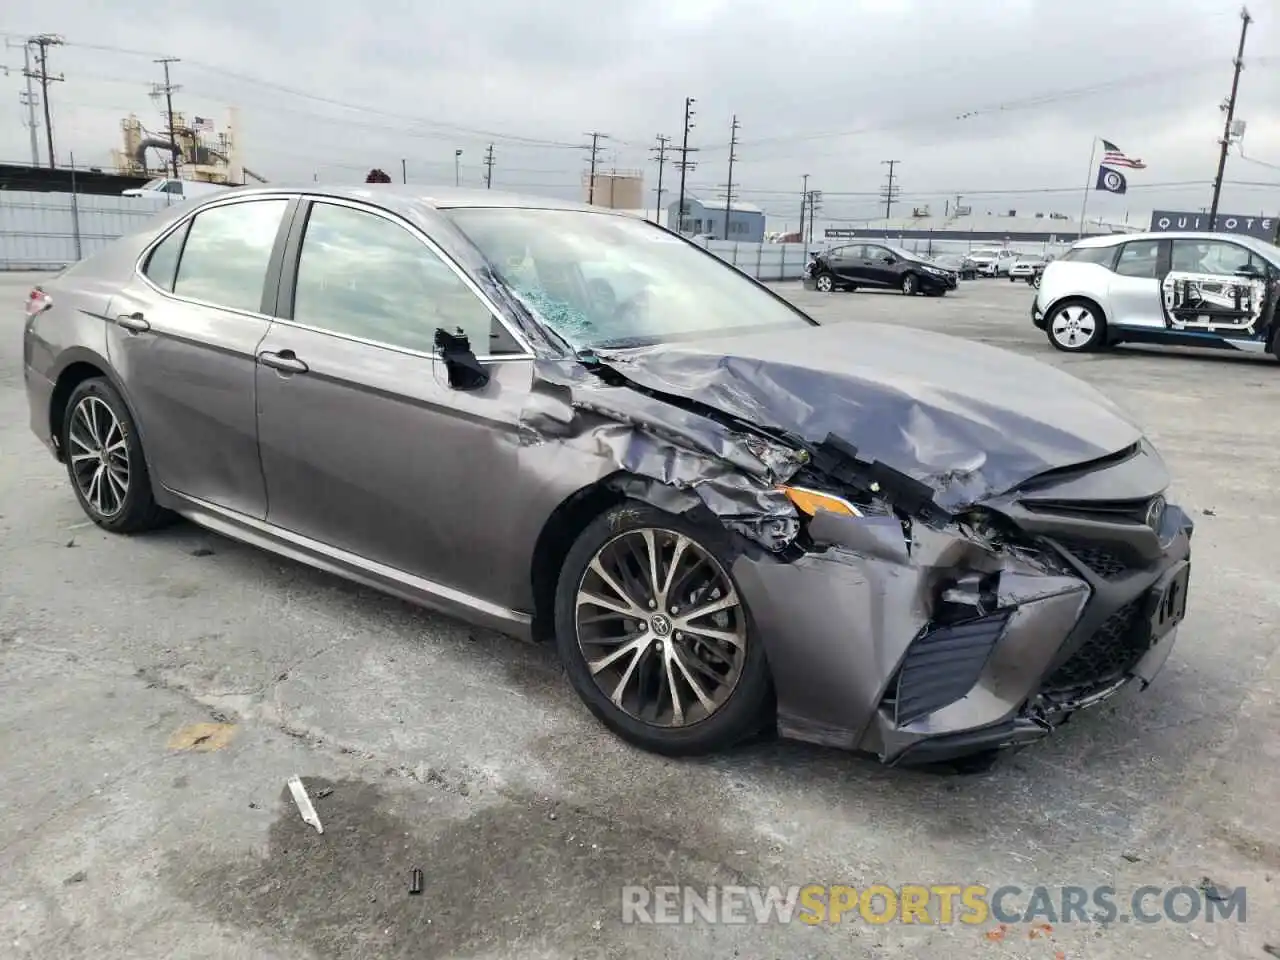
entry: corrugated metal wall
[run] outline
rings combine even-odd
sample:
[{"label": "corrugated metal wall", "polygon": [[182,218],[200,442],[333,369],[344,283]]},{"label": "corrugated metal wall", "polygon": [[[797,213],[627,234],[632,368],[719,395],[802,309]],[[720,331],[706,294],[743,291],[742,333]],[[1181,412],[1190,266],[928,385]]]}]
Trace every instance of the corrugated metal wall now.
[{"label": "corrugated metal wall", "polygon": [[40,270],[57,269],[91,255],[116,238],[144,227],[157,211],[168,206],[164,199],[150,198],[0,190],[0,270]]},{"label": "corrugated metal wall", "polygon": [[[56,270],[93,254],[114,239],[145,227],[154,214],[168,205],[164,199],[0,190],[0,270]],[[740,243],[701,239],[698,243],[747,274],[763,280],[799,279],[807,259],[802,244]]]}]

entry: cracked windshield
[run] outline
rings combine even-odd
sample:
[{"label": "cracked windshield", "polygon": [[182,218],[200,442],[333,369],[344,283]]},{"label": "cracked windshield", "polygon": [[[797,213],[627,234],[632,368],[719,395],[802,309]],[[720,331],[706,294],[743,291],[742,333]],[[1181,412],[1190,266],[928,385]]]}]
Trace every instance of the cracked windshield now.
[{"label": "cracked windshield", "polygon": [[809,321],[781,300],[754,284],[738,271],[671,234],[639,219],[582,211],[484,208],[451,211],[452,219],[479,248],[498,277],[567,342],[577,349],[638,346],[778,326],[809,327]]}]

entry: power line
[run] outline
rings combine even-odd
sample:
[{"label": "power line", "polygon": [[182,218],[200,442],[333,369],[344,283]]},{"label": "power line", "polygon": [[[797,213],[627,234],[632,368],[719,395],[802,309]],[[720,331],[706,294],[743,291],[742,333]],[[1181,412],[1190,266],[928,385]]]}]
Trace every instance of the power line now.
[{"label": "power line", "polygon": [[49,83],[62,81],[66,78],[61,73],[54,77],[48,73],[48,47],[65,44],[63,38],[50,34],[42,34],[28,39],[28,46],[35,46],[39,51],[37,55],[38,72],[34,72],[28,68],[23,73],[30,79],[39,79],[41,86],[41,92],[48,152],[49,167],[54,169],[56,162],[55,157],[49,91]]},{"label": "power line", "polygon": [[1231,130],[1239,86],[1240,75],[1243,67],[1243,55],[1248,27],[1252,19],[1246,7],[1240,10],[1241,26],[1238,51],[1234,62],[1234,70],[1231,91],[1228,99],[1224,105],[1225,119],[1223,136],[1220,142],[1221,148],[1213,190],[1211,206],[1209,213],[1210,229],[1212,230],[1216,222],[1221,189],[1229,147],[1232,140]]},{"label": "power line", "polygon": [[584,135],[591,137],[591,145],[585,149],[589,150],[590,161],[587,205],[593,205],[597,163],[600,150],[599,141],[603,139],[608,139],[607,135],[599,132],[592,132]]},{"label": "power line", "polygon": [[170,82],[170,64],[180,62],[179,58],[171,57],[163,57],[153,61],[163,66],[165,80],[163,85],[153,85],[153,96],[163,95],[165,99],[169,137],[173,148],[170,152],[170,162],[171,174],[174,179],[178,179],[178,159],[179,153],[174,118],[172,95],[180,89]]},{"label": "power line", "polygon": [[661,224],[662,197],[664,192],[663,183],[664,168],[666,163],[667,146],[670,141],[670,137],[659,134],[656,138],[657,146],[650,148],[650,152],[655,153],[654,159],[658,165],[658,177],[655,204],[655,223]]},{"label": "power line", "polygon": [[492,179],[492,174],[494,163],[494,146],[491,142],[486,151],[484,159],[485,173],[485,183],[486,189],[491,189]]},{"label": "power line", "polygon": [[885,203],[885,218],[890,219],[892,205],[899,198],[900,188],[895,186],[895,166],[902,161],[891,159],[882,161],[882,165],[888,165],[888,177],[887,182],[881,193],[881,198]]},{"label": "power line", "polygon": [[677,221],[677,233],[685,233],[686,209],[685,201],[686,187],[686,178],[689,171],[696,168],[696,163],[688,160],[689,153],[696,152],[696,148],[690,148],[688,144],[690,131],[694,128],[693,118],[695,114],[693,106],[697,99],[688,96],[685,100],[682,143],[679,161],[675,164],[680,171],[680,182]]},{"label": "power line", "polygon": [[736,158],[736,150],[738,143],[737,132],[740,126],[735,113],[732,118],[727,183],[725,193],[725,207],[724,240],[729,240],[731,212],[734,198],[733,185],[733,169]]}]

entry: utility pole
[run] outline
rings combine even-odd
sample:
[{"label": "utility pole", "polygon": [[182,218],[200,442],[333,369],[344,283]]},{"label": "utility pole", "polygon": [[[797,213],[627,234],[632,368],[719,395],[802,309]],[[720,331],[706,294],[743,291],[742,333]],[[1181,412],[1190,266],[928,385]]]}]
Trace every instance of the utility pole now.
[{"label": "utility pole", "polygon": [[61,74],[54,76],[49,74],[47,61],[48,47],[60,45],[64,43],[61,37],[49,34],[44,34],[31,38],[28,42],[28,46],[35,46],[38,50],[37,59],[38,71],[27,69],[23,71],[28,79],[39,79],[41,86],[41,93],[48,150],[49,168],[55,168],[55,160],[49,91],[49,83],[62,81],[66,78]]},{"label": "utility pole", "polygon": [[402,167],[402,184],[407,184],[407,160],[403,157],[401,161]]},{"label": "utility pole", "polygon": [[736,148],[738,144],[737,133],[740,126],[735,114],[732,118],[731,127],[731,137],[729,148],[728,173],[726,191],[724,234],[725,241],[729,240],[731,211],[733,200],[733,168],[736,158]]},{"label": "utility pole", "polygon": [[485,183],[486,189],[490,189],[492,180],[492,171],[494,164],[494,146],[491,142],[487,148],[484,160],[484,165],[486,169],[485,178]]},{"label": "utility pole", "polygon": [[670,138],[663,135],[657,135],[657,146],[650,148],[650,152],[656,153],[656,161],[658,165],[658,178],[655,205],[655,223],[661,225],[662,198],[664,193],[663,179],[667,148]]},{"label": "utility pole", "polygon": [[882,165],[888,165],[888,177],[887,184],[882,190],[882,198],[885,202],[885,216],[886,220],[890,218],[892,205],[896,200],[901,190],[895,189],[895,167],[901,161],[895,160],[882,161]]},{"label": "utility pole", "polygon": [[697,150],[688,146],[689,135],[694,126],[693,119],[695,115],[693,108],[696,99],[688,96],[685,101],[684,125],[680,158],[676,165],[680,171],[680,183],[677,222],[677,232],[684,234],[685,218],[685,197],[687,172],[696,168],[696,162],[688,161],[688,154]]},{"label": "utility pole", "polygon": [[6,48],[14,48],[21,46],[23,53],[23,75],[26,80],[26,90],[19,93],[19,101],[26,109],[27,117],[23,124],[28,128],[32,167],[40,164],[38,138],[39,123],[36,118],[36,111],[39,101],[34,89],[34,75],[31,62],[31,44],[28,40],[18,44],[6,40],[5,44]]},{"label": "utility pole", "polygon": [[806,214],[808,203],[808,181],[810,175],[804,174],[802,181],[802,201],[799,234],[799,242],[803,244],[806,242],[805,237],[805,226]]},{"label": "utility pole", "polygon": [[1240,14],[1242,24],[1237,55],[1234,61],[1233,81],[1229,98],[1224,106],[1226,114],[1223,136],[1221,140],[1221,150],[1213,190],[1211,207],[1209,212],[1210,230],[1215,228],[1221,190],[1229,146],[1231,142],[1231,132],[1241,72],[1243,68],[1243,55],[1248,27],[1252,19],[1246,7],[1242,8]]},{"label": "utility pole", "polygon": [[[169,139],[174,147],[178,147],[177,134],[175,129],[172,96],[180,87],[173,86],[170,81],[170,64],[180,62],[179,58],[167,57],[153,61],[163,66],[165,80],[163,86],[153,86],[153,95],[164,94],[166,104]],[[176,149],[170,152],[170,165],[171,175],[174,179],[178,179],[178,159],[179,153]]]},{"label": "utility pole", "polygon": [[587,205],[594,205],[594,196],[595,180],[598,157],[601,148],[598,142],[602,139],[608,139],[607,135],[599,132],[593,132],[583,135],[591,137],[591,145],[585,148],[589,153],[590,158],[588,192]]},{"label": "utility pole", "polygon": [[807,194],[809,213],[807,243],[812,246],[813,238],[814,225],[816,221],[816,215],[821,206],[823,196],[822,191],[814,190],[809,190]]},{"label": "utility pole", "polygon": [[455,149],[455,187],[460,186],[460,159],[463,154],[463,149]]}]

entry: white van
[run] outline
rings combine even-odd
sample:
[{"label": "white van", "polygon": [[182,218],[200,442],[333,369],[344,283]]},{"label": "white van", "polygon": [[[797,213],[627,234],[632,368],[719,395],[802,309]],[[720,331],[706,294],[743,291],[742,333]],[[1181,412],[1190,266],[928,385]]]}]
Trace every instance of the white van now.
[{"label": "white van", "polygon": [[122,192],[123,197],[169,197],[175,200],[181,200],[208,195],[229,189],[227,185],[197,181],[188,181],[170,178],[156,178],[140,187],[127,189]]}]

